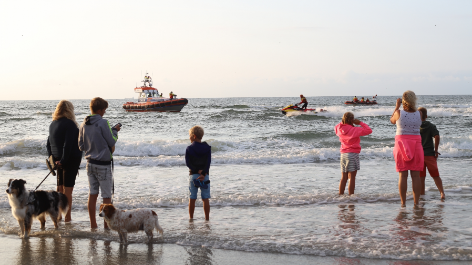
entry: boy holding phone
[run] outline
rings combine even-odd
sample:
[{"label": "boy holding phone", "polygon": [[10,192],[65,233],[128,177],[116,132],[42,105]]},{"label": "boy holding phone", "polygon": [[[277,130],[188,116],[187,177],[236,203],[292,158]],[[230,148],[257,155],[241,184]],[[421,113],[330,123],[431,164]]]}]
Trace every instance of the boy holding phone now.
[{"label": "boy holding phone", "polygon": [[[85,159],[88,161],[86,166],[89,184],[89,191],[88,208],[91,228],[97,228],[96,217],[96,204],[99,192],[101,192],[104,204],[112,204],[113,179],[111,163],[113,158],[112,154],[114,150],[116,142],[118,138],[118,131],[122,128],[120,123],[111,128],[108,121],[102,118],[106,112],[108,106],[108,102],[100,97],[97,97],[91,100],[90,105],[91,115],[86,117],[80,127],[79,132],[79,149],[85,153]],[[107,228],[106,221],[103,226]]]}]

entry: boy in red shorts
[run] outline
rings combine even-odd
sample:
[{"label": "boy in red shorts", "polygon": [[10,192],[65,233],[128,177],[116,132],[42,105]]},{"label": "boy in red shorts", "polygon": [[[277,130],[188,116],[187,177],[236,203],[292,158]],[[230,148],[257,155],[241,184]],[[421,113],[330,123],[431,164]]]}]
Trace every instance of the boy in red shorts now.
[{"label": "boy in red shorts", "polygon": [[[441,177],[440,179],[437,163],[437,159],[439,154],[438,149],[440,138],[439,133],[435,125],[426,120],[427,116],[427,109],[422,107],[417,109],[422,113],[422,124],[420,128],[420,132],[422,140],[422,144],[424,152],[424,167],[420,174],[420,178],[422,183],[422,190],[421,195],[425,195],[425,185],[426,169],[428,169],[429,175],[433,178],[436,185],[441,195],[441,200],[445,199],[445,195],[444,192]],[[434,143],[432,142],[434,137]]]}]

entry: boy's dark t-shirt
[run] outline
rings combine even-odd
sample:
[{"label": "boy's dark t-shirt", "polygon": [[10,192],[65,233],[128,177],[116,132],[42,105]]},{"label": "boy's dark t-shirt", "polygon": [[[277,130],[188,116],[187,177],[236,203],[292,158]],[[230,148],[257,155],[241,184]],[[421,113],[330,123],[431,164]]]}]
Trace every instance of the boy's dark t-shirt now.
[{"label": "boy's dark t-shirt", "polygon": [[211,147],[205,142],[200,143],[198,142],[194,142],[187,147],[185,156],[186,162],[187,167],[189,168],[190,174],[198,174],[198,170],[202,170],[202,175],[209,174],[209,170],[211,162]]},{"label": "boy's dark t-shirt", "polygon": [[421,126],[420,129],[420,134],[422,139],[422,143],[424,152],[424,156],[435,156],[434,147],[433,137],[437,135],[439,135],[439,131],[437,129],[435,125],[428,121],[423,121]]}]

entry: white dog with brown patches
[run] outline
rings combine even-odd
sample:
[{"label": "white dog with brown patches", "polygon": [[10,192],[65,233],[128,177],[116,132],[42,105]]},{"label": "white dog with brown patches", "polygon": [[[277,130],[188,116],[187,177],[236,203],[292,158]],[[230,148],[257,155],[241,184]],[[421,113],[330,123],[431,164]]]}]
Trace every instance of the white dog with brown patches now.
[{"label": "white dog with brown patches", "polygon": [[143,229],[148,237],[148,243],[151,243],[153,238],[153,233],[154,227],[163,236],[163,230],[160,226],[158,222],[158,217],[156,213],[152,210],[148,209],[140,209],[130,210],[126,211],[117,209],[111,204],[102,204],[100,207],[100,211],[99,216],[104,218],[108,225],[112,230],[116,230],[119,234],[121,243],[128,244],[127,235],[128,232],[136,232]]}]

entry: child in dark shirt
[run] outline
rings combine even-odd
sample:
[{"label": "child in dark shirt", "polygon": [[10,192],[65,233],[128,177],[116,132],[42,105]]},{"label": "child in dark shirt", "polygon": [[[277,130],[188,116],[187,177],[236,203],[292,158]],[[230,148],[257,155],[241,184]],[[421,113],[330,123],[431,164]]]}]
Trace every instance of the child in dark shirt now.
[{"label": "child in dark shirt", "polygon": [[[440,138],[439,133],[435,125],[426,120],[427,116],[427,109],[422,107],[417,109],[422,113],[422,124],[420,128],[420,131],[424,153],[424,167],[420,174],[420,178],[422,183],[422,190],[421,195],[425,195],[425,185],[426,169],[428,169],[429,174],[433,179],[441,195],[441,199],[445,199],[442,181],[439,175],[437,163],[437,159],[439,154],[438,149]],[[432,142],[434,137],[434,143]]]},{"label": "child in dark shirt", "polygon": [[[204,132],[203,128],[199,126],[194,126],[189,131],[189,137],[192,144],[187,147],[185,156],[186,164],[189,169],[190,174],[189,181],[189,215],[190,219],[193,219],[198,190],[199,187],[201,191],[201,197],[203,201],[203,206],[206,220],[209,220],[210,208],[209,199],[211,198],[210,194],[209,171],[211,160],[211,147],[205,142],[201,142]],[[194,180],[198,180],[203,186],[195,186]]]}]

